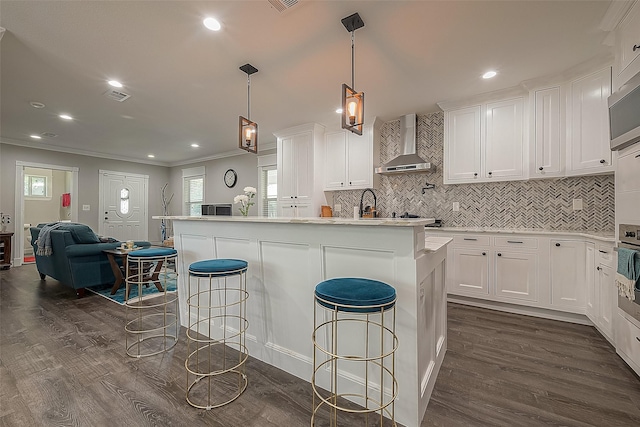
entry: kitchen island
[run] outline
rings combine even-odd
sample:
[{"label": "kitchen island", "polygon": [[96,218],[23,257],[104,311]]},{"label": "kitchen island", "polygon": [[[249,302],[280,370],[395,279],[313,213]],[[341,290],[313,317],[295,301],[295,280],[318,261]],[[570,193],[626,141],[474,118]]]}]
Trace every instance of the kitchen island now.
[{"label": "kitchen island", "polygon": [[[186,295],[189,265],[196,261],[215,258],[236,258],[248,261],[247,287],[250,295],[247,305],[249,324],[246,338],[249,355],[309,381],[313,370],[313,349],[312,340],[315,285],[324,280],[337,277],[364,277],[383,281],[393,286],[397,293],[397,309],[396,332],[399,340],[395,372],[399,388],[395,411],[397,422],[409,427],[420,426],[446,350],[446,295],[445,284],[446,246],[450,239],[435,237],[425,240],[424,225],[434,221],[430,219],[361,219],[232,217],[210,216],[201,217],[167,216],[153,219],[172,219],[174,228],[174,243],[178,256],[180,317],[183,326],[188,325]],[[340,372],[340,382],[364,382],[358,372]],[[326,388],[320,379],[319,385]]]}]

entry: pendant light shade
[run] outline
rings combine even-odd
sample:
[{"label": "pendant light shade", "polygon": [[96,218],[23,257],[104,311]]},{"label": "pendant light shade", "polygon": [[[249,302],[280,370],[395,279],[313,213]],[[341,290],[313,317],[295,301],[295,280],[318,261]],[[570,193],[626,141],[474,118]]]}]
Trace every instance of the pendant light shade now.
[{"label": "pendant light shade", "polygon": [[240,67],[239,69],[247,74],[247,118],[239,115],[239,148],[255,154],[258,152],[258,124],[250,120],[250,76],[259,70],[250,64],[246,64]]},{"label": "pendant light shade", "polygon": [[364,120],[364,93],[355,91],[354,51],[355,52],[354,34],[355,30],[363,27],[364,23],[358,13],[356,13],[340,20],[344,26],[351,34],[351,86],[344,84],[342,86],[342,120],[341,127],[359,135],[362,135]]}]

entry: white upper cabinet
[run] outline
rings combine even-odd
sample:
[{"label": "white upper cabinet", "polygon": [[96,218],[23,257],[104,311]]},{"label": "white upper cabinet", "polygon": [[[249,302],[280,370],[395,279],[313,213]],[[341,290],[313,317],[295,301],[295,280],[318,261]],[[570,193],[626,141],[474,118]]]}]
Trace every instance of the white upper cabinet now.
[{"label": "white upper cabinet", "polygon": [[524,98],[520,97],[445,112],[445,184],[499,181],[526,179],[525,162],[524,107]]},{"label": "white upper cabinet", "polygon": [[561,100],[561,86],[556,86],[534,91],[532,95],[533,109],[534,113],[532,131],[531,157],[532,161],[530,173],[531,178],[542,178],[562,176],[564,172],[564,161],[563,150],[564,146],[563,123]]},{"label": "white upper cabinet", "polygon": [[379,128],[383,123],[376,118],[373,124],[364,127],[362,136],[343,130],[326,134],[324,148],[324,191],[377,188],[379,178],[374,172],[374,167],[379,161],[380,143]]},{"label": "white upper cabinet", "polygon": [[611,68],[609,67],[571,82],[569,92],[567,142],[567,175],[579,175],[609,172],[613,172],[612,157],[610,149],[610,141],[607,100],[611,93]]},{"label": "white upper cabinet", "polygon": [[619,87],[640,71],[640,1],[636,1],[634,5],[619,24],[616,36],[616,68],[617,72],[616,83],[616,87]]},{"label": "white upper cabinet", "polygon": [[521,179],[526,178],[524,171],[524,134],[523,123],[524,98],[516,98],[487,104],[486,109],[485,169],[485,178],[502,180]]},{"label": "white upper cabinet", "polygon": [[445,112],[445,169],[444,184],[457,183],[476,182],[482,178],[481,172],[481,105]]}]

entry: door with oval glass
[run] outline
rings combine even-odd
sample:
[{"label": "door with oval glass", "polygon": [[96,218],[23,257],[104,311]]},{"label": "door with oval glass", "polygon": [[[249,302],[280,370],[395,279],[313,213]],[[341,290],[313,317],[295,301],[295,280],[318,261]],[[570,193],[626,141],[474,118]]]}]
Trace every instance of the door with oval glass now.
[{"label": "door with oval glass", "polygon": [[132,240],[148,240],[148,217],[147,213],[148,197],[148,176],[100,170],[100,223],[99,234],[115,238],[121,241]]}]

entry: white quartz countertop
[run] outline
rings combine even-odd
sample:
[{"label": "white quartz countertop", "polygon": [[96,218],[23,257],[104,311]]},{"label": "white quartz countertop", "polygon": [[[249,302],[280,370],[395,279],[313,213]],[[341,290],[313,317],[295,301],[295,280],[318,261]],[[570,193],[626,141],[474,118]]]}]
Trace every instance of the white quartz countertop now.
[{"label": "white quartz countertop", "polygon": [[435,222],[434,218],[409,218],[405,219],[397,218],[376,218],[372,219],[366,218],[357,219],[347,218],[322,218],[318,217],[298,218],[278,217],[272,218],[256,216],[153,216],[152,219],[162,219],[192,221],[236,222],[269,223],[313,224],[326,225],[343,225],[366,226],[393,226],[406,227],[423,226]]},{"label": "white quartz countertop", "polygon": [[439,250],[443,247],[450,243],[453,239],[449,237],[431,236],[427,236],[425,239],[425,251],[430,252],[435,252]]},{"label": "white quartz countertop", "polygon": [[615,235],[614,231],[608,232],[589,231],[563,230],[533,229],[515,229],[503,228],[481,227],[439,227],[437,228],[427,228],[425,229],[427,233],[434,231],[440,233],[489,233],[512,234],[549,235],[577,236],[590,238],[615,243]]}]

